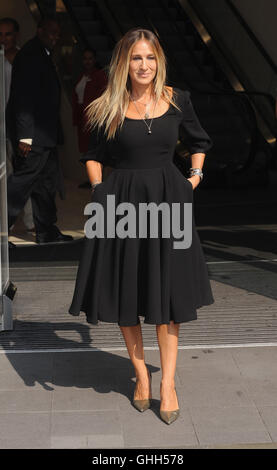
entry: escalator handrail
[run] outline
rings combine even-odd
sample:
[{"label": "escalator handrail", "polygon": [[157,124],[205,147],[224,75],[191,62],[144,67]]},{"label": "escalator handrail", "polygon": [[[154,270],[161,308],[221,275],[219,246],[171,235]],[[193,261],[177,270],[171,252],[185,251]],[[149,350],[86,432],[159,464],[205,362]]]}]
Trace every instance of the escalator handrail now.
[{"label": "escalator handrail", "polygon": [[[192,61],[198,69],[202,72],[205,79],[209,84],[211,86],[215,89],[221,91],[226,91],[223,89],[207,75],[204,65],[200,62],[197,61],[193,53],[189,48],[188,51],[191,57]],[[168,5],[166,1],[162,0],[161,4],[163,8],[166,12],[167,17],[171,19],[172,23],[173,24],[176,31],[181,37],[184,35],[184,32],[180,30],[179,26],[176,23],[175,18],[173,18],[172,14]],[[178,1],[176,6],[178,9],[178,11],[184,15],[185,13]],[[197,91],[197,89],[193,84],[193,88]],[[202,91],[204,90],[198,90],[200,91],[198,92]]]},{"label": "escalator handrail", "polygon": [[259,51],[262,55],[264,59],[268,62],[269,66],[273,69],[274,73],[277,73],[277,66],[272,59],[256,36],[247,23],[235,5],[229,0],[225,0],[225,1],[236,17],[240,23],[246,31],[248,35]]},{"label": "escalator handrail", "polygon": [[[245,88],[245,85],[243,91],[247,93],[253,93],[251,92],[262,93],[267,94],[271,96],[269,93],[252,90],[249,90]],[[217,41],[214,37],[213,39],[214,43],[215,43],[223,55],[225,56],[225,55],[222,51],[222,50]],[[211,81],[209,77],[206,77],[207,81],[209,81],[216,89],[217,87],[217,85],[213,82]],[[190,7],[197,12],[198,15],[198,11],[194,4],[193,6]],[[178,6],[184,13],[184,11],[180,3],[178,1]],[[200,68],[205,72],[203,67],[202,64],[199,64]],[[190,6],[191,4],[190,0],[187,0],[189,4]],[[166,4],[163,3],[164,8],[166,8]],[[174,20],[171,14],[171,18],[173,22]],[[170,12],[168,9],[168,13],[170,16]],[[176,30],[178,28],[175,23]],[[238,90],[234,90],[235,93]],[[274,70],[274,72],[276,68],[275,66]],[[225,0],[227,1],[229,0]]]},{"label": "escalator handrail", "polygon": [[[193,60],[197,66],[203,73],[207,82],[217,91],[205,90],[199,90],[195,84],[191,84],[186,78],[185,81],[189,86],[191,90],[197,93],[202,94],[219,95],[224,96],[231,95],[235,97],[240,97],[244,95],[249,97],[254,96],[264,96],[269,103],[275,117],[275,101],[273,97],[268,93],[257,90],[236,90],[232,89],[226,90],[220,87],[215,83],[206,75],[204,67],[201,63],[197,63],[193,54],[191,54]],[[172,14],[168,6],[167,2],[162,1],[161,4],[166,13],[167,17],[170,18],[175,28],[178,33],[183,35],[183,31],[180,31],[175,19]],[[263,114],[263,119],[264,119],[272,134],[276,137],[277,133],[276,129],[268,119]],[[142,6],[144,14],[154,30],[156,29],[152,22],[151,18],[149,18],[144,6]],[[252,103],[249,103],[249,110],[251,107],[251,113],[253,112],[256,118]],[[181,5],[178,3],[178,8],[181,9]],[[172,62],[171,58],[169,62]]]},{"label": "escalator handrail", "polygon": [[[275,105],[275,101],[273,97],[268,93],[258,90],[246,90],[248,89],[240,90],[224,90],[221,88],[213,81],[206,75],[204,66],[200,63],[196,63],[197,67],[203,72],[208,83],[216,89],[218,89],[218,93],[225,93],[226,91],[227,94],[232,93],[242,93],[250,95],[263,95],[269,99],[273,105],[274,106]],[[171,21],[173,22],[177,32],[183,34],[183,32],[179,30],[178,26],[177,26],[175,21],[171,14],[170,10],[166,2],[162,1],[163,8],[167,11],[166,12],[167,16],[170,17]],[[197,90],[197,87],[194,86],[195,91],[199,91],[200,94],[202,92],[206,90]],[[178,6],[181,8],[180,4],[178,2]],[[192,53],[192,57],[194,60],[194,57]],[[210,93],[209,89],[207,92]]]},{"label": "escalator handrail", "polygon": [[74,34],[75,32],[78,39],[78,43],[79,41],[83,47],[88,47],[89,49],[89,43],[79,23],[76,18],[75,14],[70,1],[66,0],[63,0],[63,2],[69,15],[71,21],[74,25]]}]

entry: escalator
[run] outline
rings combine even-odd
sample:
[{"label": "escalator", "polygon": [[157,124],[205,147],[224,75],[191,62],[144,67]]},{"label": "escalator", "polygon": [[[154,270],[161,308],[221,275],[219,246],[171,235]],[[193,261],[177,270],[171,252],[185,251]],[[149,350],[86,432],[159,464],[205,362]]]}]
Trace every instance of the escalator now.
[{"label": "escalator", "polygon": [[[104,20],[103,16],[107,16],[109,12],[107,10],[104,5],[104,11],[102,1],[102,9],[100,3],[96,1],[78,0],[65,0],[64,2],[71,16],[77,25],[81,37],[86,46],[91,48],[96,51],[98,64],[104,67],[109,64],[111,57],[113,48],[116,40],[113,36],[107,29],[107,23],[106,25],[107,18]],[[118,34],[117,38],[119,39],[120,35]]]},{"label": "escalator", "polygon": [[[94,49],[99,63],[102,67],[107,67],[116,41],[132,27],[141,27],[149,29],[156,33],[166,54],[168,65],[168,85],[188,89],[191,93],[193,103],[202,124],[213,140],[214,145],[205,162],[206,177],[201,184],[201,188],[218,187],[238,187],[259,186],[268,185],[268,171],[272,157],[272,148],[260,128],[255,107],[252,102],[253,94],[240,90],[235,90],[226,75],[221,69],[197,30],[191,19],[185,11],[178,0],[100,0],[65,0],[65,4],[72,20],[78,27],[83,42]],[[181,140],[176,148],[175,162],[185,174],[191,163],[187,157],[186,149],[181,135]],[[274,102],[269,103],[273,111]],[[261,94],[261,99],[269,100]]]}]

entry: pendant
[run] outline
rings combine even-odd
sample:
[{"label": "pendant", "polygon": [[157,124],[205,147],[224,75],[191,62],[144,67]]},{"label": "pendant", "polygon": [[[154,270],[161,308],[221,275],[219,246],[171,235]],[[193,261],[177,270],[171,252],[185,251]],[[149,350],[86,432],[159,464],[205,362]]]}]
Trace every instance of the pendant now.
[{"label": "pendant", "polygon": [[153,133],[152,132],[149,128],[148,133],[149,134]]}]

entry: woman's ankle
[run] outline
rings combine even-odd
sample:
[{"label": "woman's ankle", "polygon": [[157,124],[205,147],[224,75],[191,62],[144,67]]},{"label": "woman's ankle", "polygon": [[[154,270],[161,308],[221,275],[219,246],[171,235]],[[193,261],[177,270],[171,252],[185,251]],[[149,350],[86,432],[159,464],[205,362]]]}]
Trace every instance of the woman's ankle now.
[{"label": "woman's ankle", "polygon": [[148,374],[149,374],[146,364],[144,368],[143,366],[138,369],[135,369],[135,373],[137,381],[138,380],[143,380],[148,378]]},{"label": "woman's ankle", "polygon": [[175,388],[175,378],[163,378],[160,383],[160,388],[169,389]]}]

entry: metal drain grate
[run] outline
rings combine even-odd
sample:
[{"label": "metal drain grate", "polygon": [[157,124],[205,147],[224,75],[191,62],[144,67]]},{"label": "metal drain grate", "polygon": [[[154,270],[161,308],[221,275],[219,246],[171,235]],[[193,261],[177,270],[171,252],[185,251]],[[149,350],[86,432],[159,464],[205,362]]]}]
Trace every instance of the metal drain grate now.
[{"label": "metal drain grate", "polygon": [[[103,348],[125,348],[125,343],[118,325],[100,321],[98,326],[87,324],[84,313],[77,317],[70,316],[67,312],[72,296],[77,266],[63,266],[43,266],[31,268],[16,267],[11,270],[11,278],[18,288],[13,307],[14,317],[14,331],[0,333],[0,350],[14,351],[51,349],[55,350],[64,349],[73,350]],[[275,294],[277,263],[270,260],[269,264],[254,265],[238,263],[214,264],[208,265],[215,301],[214,305],[202,307],[198,311],[198,320],[180,325],[179,346],[190,347],[213,345],[259,344],[277,343],[277,303]],[[144,324],[141,316],[144,347],[158,347],[155,325]]]}]

